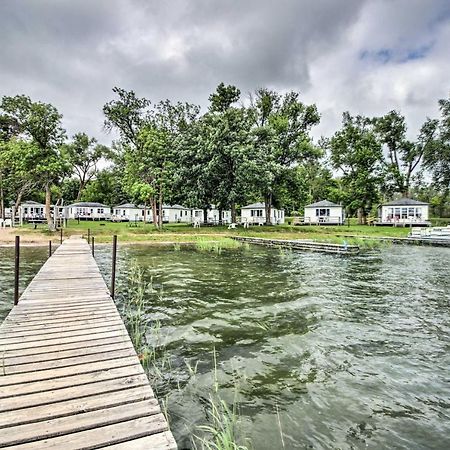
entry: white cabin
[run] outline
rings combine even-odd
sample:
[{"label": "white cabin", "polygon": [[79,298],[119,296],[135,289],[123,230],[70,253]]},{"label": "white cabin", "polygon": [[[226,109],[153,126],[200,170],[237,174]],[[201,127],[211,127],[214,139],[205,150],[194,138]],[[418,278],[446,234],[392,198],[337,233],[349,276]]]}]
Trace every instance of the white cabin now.
[{"label": "white cabin", "polygon": [[144,221],[145,215],[147,221],[151,221],[152,215],[151,209],[142,206],[129,203],[119,205],[112,207],[112,215],[111,219],[114,221],[126,222],[130,221],[134,222],[139,221]]},{"label": "white cabin", "polygon": [[429,226],[429,204],[408,198],[403,198],[383,204],[378,207],[378,219],[375,223],[375,225],[396,226]]},{"label": "white cabin", "polygon": [[209,208],[207,212],[208,216],[207,215],[209,224],[210,223],[217,224],[221,223],[223,224],[227,224],[231,223],[231,210],[223,210],[221,211],[221,215],[220,217],[220,212],[218,208],[214,205],[213,205]]},{"label": "white cabin", "polygon": [[33,201],[27,201],[20,204],[19,209],[19,221],[38,220],[45,220],[45,205],[41,203]]},{"label": "white cabin", "polygon": [[[265,203],[253,203],[255,204],[250,204],[241,208],[241,222],[244,224],[257,224],[261,225],[267,222],[266,217]],[[285,215],[284,214],[284,209],[279,209],[272,207],[271,212],[270,222],[273,224],[283,224]]]},{"label": "white cabin", "polygon": [[164,223],[190,223],[192,219],[192,213],[190,209],[179,205],[163,205],[163,211],[162,218]]},{"label": "white cabin", "polygon": [[[211,207],[207,209],[207,223],[212,224],[227,224],[231,223],[231,210],[222,210],[220,215],[220,211],[215,205],[211,205]],[[192,209],[192,222],[204,223],[204,213],[203,209]]]},{"label": "white cabin", "polygon": [[304,211],[304,224],[338,225],[343,225],[345,218],[344,211],[342,206],[334,203],[327,200],[324,200],[305,206]]},{"label": "white cabin", "polygon": [[67,206],[67,212],[68,218],[72,219],[89,220],[109,220],[111,217],[110,208],[106,205],[100,203],[94,202],[77,202]]}]

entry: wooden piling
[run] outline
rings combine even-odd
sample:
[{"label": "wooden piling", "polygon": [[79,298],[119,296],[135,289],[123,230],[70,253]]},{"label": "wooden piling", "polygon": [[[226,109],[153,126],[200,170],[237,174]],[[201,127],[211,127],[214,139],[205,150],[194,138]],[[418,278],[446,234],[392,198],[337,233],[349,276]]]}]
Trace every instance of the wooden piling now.
[{"label": "wooden piling", "polygon": [[17,305],[19,300],[19,275],[20,265],[19,267],[20,259],[20,236],[15,236],[15,260],[14,281],[14,305]]},{"label": "wooden piling", "polygon": [[114,235],[113,238],[112,260],[112,264],[111,285],[111,296],[114,300],[115,296],[115,283],[116,269],[117,249],[117,235]]}]

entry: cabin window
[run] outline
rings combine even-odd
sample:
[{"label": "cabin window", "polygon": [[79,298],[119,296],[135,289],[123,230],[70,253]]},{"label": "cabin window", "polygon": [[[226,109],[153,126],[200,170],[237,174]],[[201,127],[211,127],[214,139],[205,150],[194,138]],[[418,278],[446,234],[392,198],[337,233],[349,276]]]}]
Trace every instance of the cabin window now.
[{"label": "cabin window", "polygon": [[416,218],[421,219],[422,217],[422,209],[420,208],[416,208]]},{"label": "cabin window", "polygon": [[399,208],[395,208],[395,219],[400,219],[400,213],[401,209]]},{"label": "cabin window", "polygon": [[326,216],[330,216],[330,209],[328,208],[323,208],[319,209],[316,209],[316,216],[321,217]]},{"label": "cabin window", "polygon": [[402,216],[401,214],[402,219],[407,219],[408,215],[408,208],[402,208]]},{"label": "cabin window", "polygon": [[415,208],[409,208],[408,211],[408,217],[414,217],[415,215]]},{"label": "cabin window", "polygon": [[387,215],[388,219],[390,219],[391,220],[394,216],[394,208],[388,208],[388,217]]},{"label": "cabin window", "polygon": [[263,211],[260,209],[256,210],[251,210],[251,216],[262,217],[263,215]]}]

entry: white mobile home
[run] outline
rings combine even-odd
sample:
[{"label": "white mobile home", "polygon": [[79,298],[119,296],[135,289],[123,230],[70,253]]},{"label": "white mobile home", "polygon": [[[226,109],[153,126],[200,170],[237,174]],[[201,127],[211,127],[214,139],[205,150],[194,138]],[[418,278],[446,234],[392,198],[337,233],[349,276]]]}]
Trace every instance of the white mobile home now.
[{"label": "white mobile home", "polygon": [[[267,222],[266,217],[265,203],[254,203],[241,208],[241,222],[244,224],[257,224],[261,225]],[[279,209],[272,207],[271,212],[270,222],[273,224],[284,224],[284,209]]]},{"label": "white mobile home", "polygon": [[67,212],[68,218],[72,219],[89,220],[108,220],[111,218],[110,209],[107,205],[95,202],[77,202],[67,206]]},{"label": "white mobile home", "polygon": [[145,215],[147,221],[151,221],[151,210],[147,207],[145,212],[144,206],[135,205],[130,203],[124,203],[126,204],[117,205],[112,208],[112,215],[111,219],[114,221],[144,221]]},{"label": "white mobile home", "polygon": [[27,201],[20,204],[19,209],[19,221],[37,220],[41,220],[45,219],[45,205],[34,201]]},{"label": "white mobile home", "polygon": [[396,226],[429,226],[429,203],[417,201],[409,198],[402,198],[384,204],[379,206],[378,211],[378,219],[375,223],[375,225]]},{"label": "white mobile home", "polygon": [[212,205],[210,209],[209,208],[207,212],[208,216],[208,221],[209,223],[218,224],[220,223],[227,224],[231,223],[231,210],[223,210],[220,212],[218,208],[214,205]]},{"label": "white mobile home", "polygon": [[191,209],[187,208],[180,205],[163,205],[163,212],[162,216],[163,222],[168,223],[181,223],[179,222],[187,223],[191,223]]},{"label": "white mobile home", "polygon": [[340,225],[344,223],[345,218],[343,208],[342,206],[334,203],[327,200],[323,200],[318,202],[305,206],[304,213],[304,223],[307,224],[336,225]]}]

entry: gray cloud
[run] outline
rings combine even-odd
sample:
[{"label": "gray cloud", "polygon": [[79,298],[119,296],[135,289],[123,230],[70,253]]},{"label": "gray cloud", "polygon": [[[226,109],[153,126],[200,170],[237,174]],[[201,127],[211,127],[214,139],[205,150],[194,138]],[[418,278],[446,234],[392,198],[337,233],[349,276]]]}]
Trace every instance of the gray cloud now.
[{"label": "gray cloud", "polygon": [[448,1],[394,0],[301,1],[239,0],[146,1],[142,0],[2,0],[0,4],[0,95],[26,94],[37,100],[53,103],[62,112],[69,135],[82,130],[108,144],[111,138],[102,132],[102,105],[112,98],[111,87],[120,86],[156,101],[166,98],[194,102],[206,108],[208,96],[221,81],[236,84],[244,94],[262,85],[282,90],[299,89],[305,101],[318,103],[323,119],[315,134],[330,134],[338,127],[343,109],[369,115],[382,113],[394,108],[400,109],[407,115],[415,130],[427,115],[437,115],[437,99],[448,95],[450,12]]}]

